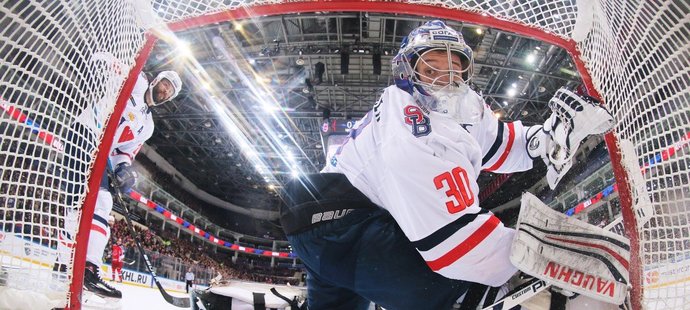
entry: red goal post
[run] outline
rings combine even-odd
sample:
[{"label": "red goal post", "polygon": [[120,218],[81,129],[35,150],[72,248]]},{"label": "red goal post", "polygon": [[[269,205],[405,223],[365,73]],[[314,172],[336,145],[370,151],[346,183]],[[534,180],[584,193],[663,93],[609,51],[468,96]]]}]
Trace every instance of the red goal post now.
[{"label": "red goal post", "polygon": [[[617,124],[614,133],[605,136],[620,195],[625,226],[631,241],[631,301],[635,309],[674,309],[690,304],[690,266],[689,210],[687,136],[690,131],[689,6],[683,1],[610,0],[562,1],[514,1],[503,3],[496,1],[259,1],[185,0],[119,1],[90,0],[86,1],[28,1],[3,3],[0,8],[0,92],[1,117],[0,165],[3,182],[0,221],[3,225],[0,247],[0,298],[7,289],[37,295],[58,303],[67,303],[70,309],[79,309],[86,247],[98,186],[103,173],[116,124],[107,120],[119,118],[136,79],[157,39],[166,39],[168,30],[180,31],[217,22],[270,15],[310,12],[360,11],[406,14],[457,20],[513,32],[538,39],[564,48],[572,55],[578,71],[590,93],[602,99],[614,114]],[[67,278],[56,285],[51,271],[52,245],[61,241],[60,232],[77,236]],[[85,107],[98,104],[105,130],[82,140],[72,138],[77,134],[70,125]],[[78,231],[64,231],[65,211],[72,206],[81,212]],[[93,156],[71,159],[52,139]],[[29,275],[36,276],[37,281],[15,281]],[[65,177],[70,171],[82,177]]]}]

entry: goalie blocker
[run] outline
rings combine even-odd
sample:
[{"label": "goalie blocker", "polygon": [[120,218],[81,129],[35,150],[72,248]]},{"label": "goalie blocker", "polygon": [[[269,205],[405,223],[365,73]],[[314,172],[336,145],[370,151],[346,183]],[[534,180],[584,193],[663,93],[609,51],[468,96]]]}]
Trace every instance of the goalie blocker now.
[{"label": "goalie blocker", "polygon": [[281,216],[281,224],[285,233],[289,235],[305,231],[318,225],[342,218],[356,209],[366,209],[373,210],[379,208],[362,193],[349,183],[345,175],[337,173],[320,173],[318,174],[311,174],[298,181],[291,182],[286,185],[285,198],[287,202],[291,207],[281,206],[280,212]]},{"label": "goalie blocker", "polygon": [[530,275],[544,280],[557,287],[609,303],[622,304],[628,292],[630,247],[627,239],[606,230],[569,217],[551,209],[530,193],[525,193],[522,198],[521,210],[516,228],[517,232],[511,248],[510,261],[520,270]]}]

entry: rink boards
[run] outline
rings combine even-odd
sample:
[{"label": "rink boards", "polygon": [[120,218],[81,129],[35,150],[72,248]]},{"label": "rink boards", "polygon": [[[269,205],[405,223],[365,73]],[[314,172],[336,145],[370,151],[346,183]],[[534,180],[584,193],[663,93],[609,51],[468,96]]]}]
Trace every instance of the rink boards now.
[{"label": "rink boards", "polygon": [[[16,234],[0,231],[0,263],[5,269],[16,270],[21,270],[21,274],[32,273],[50,275],[52,267],[56,260],[57,254],[57,250],[41,244],[22,238]],[[146,287],[155,287],[153,277],[149,274],[122,268],[122,282],[132,285]],[[157,276],[158,280],[165,289],[170,291],[184,293],[185,291],[185,282],[173,280]],[[100,270],[102,278],[106,280],[112,280],[112,267],[108,264],[103,264]],[[10,285],[14,287],[23,288],[35,287],[35,283],[31,284],[25,282],[24,277],[11,277],[18,280],[22,279],[27,285],[22,285],[16,281],[11,281]],[[195,286],[201,288],[207,287],[202,285]],[[43,279],[49,282],[53,279]],[[38,276],[39,279],[45,277]]]}]

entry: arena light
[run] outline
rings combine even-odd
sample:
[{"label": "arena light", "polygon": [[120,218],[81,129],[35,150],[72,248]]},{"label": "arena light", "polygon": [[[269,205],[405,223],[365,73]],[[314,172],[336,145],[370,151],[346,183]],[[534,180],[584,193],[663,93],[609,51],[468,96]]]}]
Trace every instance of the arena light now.
[{"label": "arena light", "polygon": [[[233,72],[243,84],[248,86],[248,95],[258,101],[262,108],[267,112],[267,117],[261,117],[254,120],[250,127],[246,120],[244,120],[247,135],[259,136],[251,139],[261,138],[265,142],[273,153],[277,154],[284,166],[291,167],[291,171],[299,177],[303,173],[301,169],[294,164],[288,157],[286,153],[288,150],[287,146],[281,146],[288,143],[290,147],[296,147],[303,156],[307,157],[305,153],[291,134],[289,129],[296,126],[285,112],[294,109],[283,108],[273,95],[273,91],[269,85],[270,79],[262,77],[248,65],[240,66],[239,61],[231,63],[231,69]],[[240,46],[226,46],[226,42],[218,37],[213,39],[213,44],[221,55],[227,55],[226,58],[231,57],[227,49],[229,47],[241,50]],[[253,160],[267,166],[259,156],[254,156]],[[278,183],[277,179],[272,174],[271,181]],[[301,83],[301,79],[296,79],[291,83]],[[231,45],[235,42],[227,42]],[[298,85],[289,85],[295,87]],[[313,163],[310,164],[315,167]]]},{"label": "arena light", "polygon": [[243,146],[246,148],[245,153],[246,156],[251,158],[256,157],[258,153],[256,152],[254,148],[247,145]]},{"label": "arena light", "polygon": [[517,94],[517,90],[515,88],[511,88],[506,92],[507,96],[512,97],[513,97]]},{"label": "arena light", "polygon": [[[229,137],[240,149],[248,161],[252,163],[254,167],[267,166],[265,162],[254,148],[254,143],[250,142],[255,140],[247,120],[242,118],[243,114],[238,111],[236,105],[231,103],[225,95],[214,93],[211,85],[208,81],[212,81],[211,77],[194,57],[187,57],[186,64],[190,73],[188,77],[194,88],[199,89],[205,97],[207,103],[218,117],[217,118],[222,126],[227,132]],[[232,60],[233,58],[228,52],[222,55],[227,59]],[[206,127],[210,127],[211,122],[202,124]],[[271,175],[269,180],[276,181],[275,177]],[[173,43],[182,41],[173,38]],[[216,37],[213,42],[223,39]],[[238,162],[235,165],[239,167],[243,165]]]},{"label": "arena light", "polygon": [[[306,155],[289,132],[288,127],[295,127],[291,120],[287,125],[279,116],[287,116],[284,112],[295,109],[284,109],[272,94],[272,90],[268,85],[272,80],[256,73],[250,64],[256,61],[248,57],[244,58],[236,58],[228,52],[225,40],[217,36],[212,39],[214,45],[222,56],[229,60],[233,71],[241,82],[249,87],[248,96],[257,101],[269,117],[258,119],[258,125],[255,119],[250,123],[237,108],[236,104],[230,102],[228,98],[222,94],[216,94],[206,81],[211,81],[211,77],[193,56],[191,52],[187,53],[185,65],[193,77],[189,80],[205,95],[208,104],[218,116],[219,123],[225,128],[232,141],[238,146],[245,157],[259,173],[263,175],[265,182],[271,184],[276,183],[275,187],[281,187],[275,175],[268,169],[263,169],[259,167],[268,167],[262,155],[254,149],[258,139],[267,142],[272,151],[278,154],[286,167],[292,167],[291,171],[299,175],[303,173],[299,167],[294,167],[294,162],[289,160],[283,152],[286,148],[278,147],[277,142],[283,140],[297,147],[306,158]],[[163,37],[174,46],[181,41],[171,32],[165,31]],[[226,42],[234,49],[241,50],[235,42]],[[181,43],[182,49],[189,45]],[[239,167],[242,163],[235,163]]]},{"label": "arena light", "polygon": [[280,110],[279,107],[276,106],[268,102],[264,101],[261,102],[261,107],[266,113],[271,114],[275,113],[276,111]]},{"label": "arena light", "polygon": [[189,43],[187,41],[181,40],[177,40],[176,43],[176,47],[180,55],[186,58],[192,58],[194,57]]}]

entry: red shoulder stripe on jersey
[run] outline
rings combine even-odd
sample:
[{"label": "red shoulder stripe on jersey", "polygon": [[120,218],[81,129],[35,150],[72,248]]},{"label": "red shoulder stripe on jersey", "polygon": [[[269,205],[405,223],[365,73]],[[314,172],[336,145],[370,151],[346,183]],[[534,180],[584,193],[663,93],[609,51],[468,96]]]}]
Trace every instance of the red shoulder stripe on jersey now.
[{"label": "red shoulder stripe on jersey", "polygon": [[107,237],[107,234],[105,230],[101,227],[97,225],[93,224],[91,226],[91,230],[94,231],[96,231],[102,234]]},{"label": "red shoulder stripe on jersey", "polygon": [[450,265],[461,258],[473,249],[498,227],[500,220],[492,214],[489,219],[483,224],[473,233],[466,239],[457,246],[437,259],[432,261],[427,261],[428,266],[435,271],[439,270]]},{"label": "red shoulder stripe on jersey", "polygon": [[494,171],[500,168],[500,167],[505,161],[512,148],[513,142],[514,142],[515,134],[514,123],[510,122],[511,123],[507,123],[508,131],[508,140],[506,144],[506,147],[500,157],[495,164],[486,169],[483,170],[487,171]]}]

